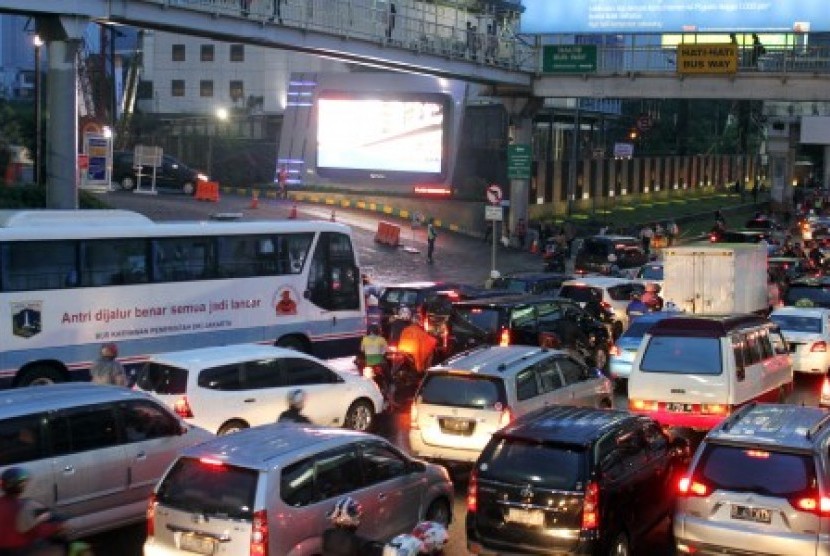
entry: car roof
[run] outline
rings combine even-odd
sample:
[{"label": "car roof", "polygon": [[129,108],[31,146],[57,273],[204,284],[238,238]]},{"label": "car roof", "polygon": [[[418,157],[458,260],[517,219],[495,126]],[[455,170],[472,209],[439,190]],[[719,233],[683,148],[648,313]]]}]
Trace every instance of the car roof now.
[{"label": "car roof", "polygon": [[579,285],[599,287],[611,287],[623,284],[629,284],[631,283],[641,285],[643,284],[635,279],[630,279],[617,277],[599,276],[586,276],[581,278],[577,278],[563,282],[562,286],[569,285]]},{"label": "car roof", "polygon": [[775,309],[769,316],[778,315],[787,315],[810,316],[821,317],[830,315],[830,309],[818,307],[803,307],[788,306]]},{"label": "car roof", "polygon": [[456,286],[457,284],[453,283],[449,283],[426,281],[418,281],[414,282],[410,282],[388,285],[386,287],[386,291],[397,289],[422,289],[445,288],[451,288]]},{"label": "car roof", "polygon": [[648,312],[635,317],[631,320],[632,324],[636,322],[657,322],[669,318],[677,318],[687,316],[686,313],[679,311],[667,311],[658,311]]},{"label": "car roof", "polygon": [[709,432],[706,441],[739,442],[810,450],[819,435],[826,435],[830,421],[830,412],[819,407],[764,403],[760,404],[752,403],[730,416]]},{"label": "car roof", "polygon": [[678,336],[676,335],[695,337],[722,337],[737,329],[760,326],[770,324],[768,320],[762,317],[750,314],[732,314],[730,315],[685,315],[670,319],[664,319],[655,324],[648,333],[653,336]]},{"label": "car roof", "polygon": [[499,306],[511,306],[537,303],[547,301],[558,301],[562,299],[558,297],[550,295],[528,295],[524,293],[516,292],[517,293],[485,298],[459,301],[453,303],[453,306],[461,308],[470,307],[483,307],[485,306],[493,308]]},{"label": "car roof", "polygon": [[574,276],[570,274],[561,273],[539,272],[523,271],[521,272],[514,272],[503,275],[501,278],[506,279],[512,278],[524,280],[543,280],[560,279],[565,280],[574,278]]},{"label": "car roof", "polygon": [[136,399],[155,400],[150,395],[122,387],[81,382],[74,382],[32,387],[8,389],[0,392],[0,416],[10,416],[27,414],[39,411],[54,410],[107,402]]},{"label": "car roof", "polygon": [[619,241],[632,241],[639,242],[639,239],[632,236],[620,235],[595,235],[590,237],[590,239],[597,240],[606,240],[610,242]]},{"label": "car roof", "polygon": [[495,434],[501,437],[516,438],[547,442],[562,443],[585,446],[626,422],[638,419],[638,417],[625,411],[571,406],[549,406],[523,416]]},{"label": "car roof", "polygon": [[309,425],[287,424],[278,424],[274,423],[242,430],[230,435],[222,435],[183,450],[182,456],[196,458],[209,458],[244,467],[262,470],[267,470],[279,465],[278,457],[292,454],[291,462],[301,457],[360,440],[383,440],[376,436],[347,429]]},{"label": "car roof", "polygon": [[563,354],[567,352],[532,346],[517,345],[507,346],[494,346],[486,345],[454,355],[440,364],[430,368],[427,373],[438,373],[456,370],[471,372],[483,376],[503,376],[513,371],[524,369],[529,365],[557,354]]},{"label": "car roof", "polygon": [[830,276],[823,276],[819,277],[800,278],[791,281],[788,287],[791,288],[794,286],[803,287],[823,287],[830,286]]},{"label": "car roof", "polygon": [[154,354],[149,359],[150,361],[173,366],[189,368],[201,368],[208,365],[213,366],[230,364],[244,360],[256,358],[282,358],[293,357],[318,360],[312,356],[298,351],[269,345],[247,344],[217,346]]}]

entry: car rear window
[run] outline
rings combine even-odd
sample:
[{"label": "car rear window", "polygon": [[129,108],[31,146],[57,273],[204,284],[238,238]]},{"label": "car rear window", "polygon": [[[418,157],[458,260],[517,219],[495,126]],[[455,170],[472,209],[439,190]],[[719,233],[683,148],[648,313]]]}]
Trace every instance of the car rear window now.
[{"label": "car rear window", "polygon": [[514,278],[507,277],[504,277],[493,280],[492,288],[507,290],[513,292],[523,293],[529,290],[529,286],[526,281]]},{"label": "car rear window", "polygon": [[642,338],[658,321],[651,320],[643,322],[636,318],[631,324],[627,330],[623,333],[622,337],[627,338]]},{"label": "car rear window", "polygon": [[415,305],[419,303],[419,290],[412,289],[388,288],[383,293],[380,302],[397,305]]},{"label": "car rear window", "polygon": [[226,464],[220,461],[184,457],[179,459],[162,481],[157,491],[157,500],[161,505],[194,514],[232,519],[251,519],[254,507],[258,471]]},{"label": "car rear window", "polygon": [[455,315],[465,321],[473,325],[474,327],[486,332],[496,332],[499,327],[500,314],[499,309],[482,307],[465,307],[456,307]]},{"label": "car rear window", "polygon": [[661,373],[712,375],[719,375],[722,371],[720,338],[706,338],[682,336],[655,336],[650,339],[643,354],[640,366],[640,370],[644,372]]},{"label": "car rear window", "polygon": [[506,396],[502,380],[489,377],[465,374],[439,373],[429,373],[425,378],[419,394],[421,402],[427,404],[478,409],[492,408],[496,409],[499,404],[503,406],[506,402]]},{"label": "car rear window", "polygon": [[153,362],[148,362],[140,369],[136,383],[136,386],[142,390],[158,394],[167,395],[185,394],[188,377],[188,371],[182,368]]},{"label": "car rear window", "polygon": [[814,461],[811,455],[780,452],[714,444],[707,444],[694,473],[710,485],[712,491],[719,489],[741,492],[751,492],[767,496],[794,497],[815,489],[816,473]]},{"label": "car rear window", "polygon": [[785,303],[788,305],[795,305],[799,300],[806,299],[811,301],[815,304],[825,307],[830,307],[830,286],[811,286],[791,285],[787,290],[785,296]]},{"label": "car rear window", "polygon": [[579,302],[588,302],[601,301],[602,297],[601,290],[583,285],[563,285],[559,293],[560,296]]},{"label": "car rear window", "polygon": [[554,445],[508,437],[491,441],[478,461],[483,462],[478,467],[479,477],[488,479],[511,483],[529,484],[549,489],[571,491],[582,490],[583,486],[586,453],[583,449],[568,445]]},{"label": "car rear window", "polygon": [[783,330],[788,331],[812,333],[821,333],[821,319],[817,317],[790,315],[780,315],[772,314],[769,318]]},{"label": "car rear window", "polygon": [[644,265],[639,277],[643,279],[649,280],[653,280],[662,281],[664,278],[664,269],[663,265]]}]

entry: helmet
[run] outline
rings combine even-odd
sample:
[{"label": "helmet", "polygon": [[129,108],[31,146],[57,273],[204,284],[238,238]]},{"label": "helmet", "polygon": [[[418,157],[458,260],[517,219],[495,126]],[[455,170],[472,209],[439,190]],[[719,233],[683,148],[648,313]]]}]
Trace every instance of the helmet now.
[{"label": "helmet", "polygon": [[383,556],[416,556],[422,552],[423,548],[423,543],[416,536],[409,534],[402,534],[395,537],[384,546]]},{"label": "helmet", "polygon": [[412,319],[412,313],[409,308],[405,306],[401,306],[398,310],[397,315],[398,319],[404,320],[408,321]]},{"label": "helmet", "polygon": [[300,389],[296,389],[292,390],[288,393],[288,404],[290,408],[301,409],[305,406],[306,395],[304,391]]},{"label": "helmet", "polygon": [[2,490],[8,494],[18,494],[22,493],[26,482],[30,479],[29,474],[24,468],[18,467],[10,467],[5,470],[0,478],[0,485],[2,485]]},{"label": "helmet", "polygon": [[412,535],[418,538],[422,543],[421,554],[433,554],[443,550],[448,541],[448,533],[446,527],[439,523],[432,521],[426,521],[418,524],[412,532]]},{"label": "helmet", "polygon": [[101,356],[111,358],[116,358],[118,355],[118,349],[116,344],[112,343],[107,343],[101,346]]},{"label": "helmet", "polygon": [[352,527],[356,528],[360,525],[360,521],[363,511],[362,505],[351,497],[344,497],[337,501],[333,509],[325,515],[335,526],[344,527]]}]

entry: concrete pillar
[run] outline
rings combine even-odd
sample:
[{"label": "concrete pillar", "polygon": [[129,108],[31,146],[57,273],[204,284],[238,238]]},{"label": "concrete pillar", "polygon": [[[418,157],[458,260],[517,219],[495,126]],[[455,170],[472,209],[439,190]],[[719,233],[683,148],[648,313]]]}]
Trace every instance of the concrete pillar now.
[{"label": "concrete pillar", "polygon": [[78,90],[77,57],[84,30],[90,19],[73,16],[44,18],[37,23],[38,32],[48,47],[48,95],[46,101],[46,153],[45,162],[46,208],[59,209],[78,209],[78,111],[76,90]]},{"label": "concrete pillar", "polygon": [[[542,105],[544,99],[532,97],[507,97],[502,99],[510,118],[510,139],[513,144],[526,145],[532,145],[533,121],[534,115]],[[530,191],[530,180],[524,179],[510,179],[510,207],[508,220],[504,223],[506,230],[512,233],[519,218],[524,219],[525,223],[529,225],[528,212],[528,202]]]}]

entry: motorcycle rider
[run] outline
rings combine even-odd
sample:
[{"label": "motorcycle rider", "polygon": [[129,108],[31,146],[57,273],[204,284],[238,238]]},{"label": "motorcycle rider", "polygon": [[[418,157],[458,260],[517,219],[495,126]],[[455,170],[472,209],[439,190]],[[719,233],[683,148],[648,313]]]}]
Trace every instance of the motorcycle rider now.
[{"label": "motorcycle rider", "polygon": [[655,283],[648,283],[645,287],[645,291],[641,298],[643,303],[647,305],[650,311],[658,311],[662,310],[664,301],[660,295],[660,286]]},{"label": "motorcycle rider", "polygon": [[359,502],[350,497],[344,497],[337,501],[333,509],[328,512],[326,516],[332,526],[324,531],[322,547],[323,556],[379,556],[383,554],[384,548],[383,544],[365,538],[357,534],[357,530],[360,525],[363,509]]},{"label": "motorcycle rider", "polygon": [[633,291],[631,294],[631,300],[626,309],[627,315],[632,319],[638,316],[641,316],[649,312],[649,307],[642,301],[640,291]]},{"label": "motorcycle rider", "polygon": [[66,533],[66,528],[63,522],[55,519],[52,513],[46,510],[33,500],[22,496],[30,477],[25,469],[18,467],[9,467],[1,474],[0,485],[4,494],[0,497],[0,556],[56,556],[65,554],[67,549],[51,540]]},{"label": "motorcycle rider", "polygon": [[368,334],[362,338],[360,349],[364,359],[365,365],[373,367],[378,366],[384,366],[386,353],[388,349],[387,341],[380,335],[380,328],[376,325],[371,325],[368,329]]},{"label": "motorcycle rider", "polygon": [[287,397],[288,401],[288,409],[282,412],[278,418],[277,423],[311,424],[311,422],[306,416],[302,414],[306,399],[306,393],[301,389],[294,389],[289,392]]}]

